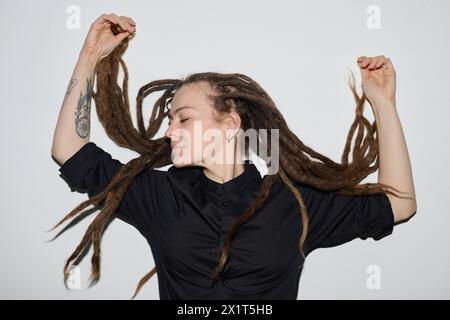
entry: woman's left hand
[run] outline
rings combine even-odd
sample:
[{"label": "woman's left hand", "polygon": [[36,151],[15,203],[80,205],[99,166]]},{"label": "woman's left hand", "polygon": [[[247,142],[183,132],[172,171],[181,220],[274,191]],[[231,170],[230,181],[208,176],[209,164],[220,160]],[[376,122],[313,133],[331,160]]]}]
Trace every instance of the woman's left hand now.
[{"label": "woman's left hand", "polygon": [[395,103],[396,83],[396,73],[393,65],[390,59],[382,55],[378,56],[372,57],[361,56],[357,58],[357,63],[361,71],[362,84],[362,88],[367,98],[371,104],[376,104],[380,102],[384,102]]}]

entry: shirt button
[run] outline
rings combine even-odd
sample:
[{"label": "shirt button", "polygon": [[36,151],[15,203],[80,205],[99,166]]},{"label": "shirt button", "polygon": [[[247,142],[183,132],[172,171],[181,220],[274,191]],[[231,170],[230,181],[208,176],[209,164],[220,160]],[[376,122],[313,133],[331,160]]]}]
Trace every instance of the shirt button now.
[{"label": "shirt button", "polygon": [[227,190],[227,186],[222,186],[222,190],[224,191]]},{"label": "shirt button", "polygon": [[221,280],[222,285],[226,285],[228,282],[228,280],[223,278]]},{"label": "shirt button", "polygon": [[229,202],[228,201],[224,201],[223,204],[224,206],[228,206],[229,204]]}]

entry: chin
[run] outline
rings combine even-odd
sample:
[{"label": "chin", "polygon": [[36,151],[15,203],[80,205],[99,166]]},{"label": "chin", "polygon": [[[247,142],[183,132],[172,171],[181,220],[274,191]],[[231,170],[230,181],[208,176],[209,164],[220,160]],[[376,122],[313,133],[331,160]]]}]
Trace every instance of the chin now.
[{"label": "chin", "polygon": [[196,161],[196,160],[188,162],[189,161],[183,161],[183,159],[180,159],[176,157],[172,157],[172,162],[175,167],[180,168],[192,166],[203,166],[203,162],[200,160]]},{"label": "chin", "polygon": [[174,166],[178,168],[201,165],[202,163],[202,158],[201,156],[195,157],[193,154],[190,158],[186,159],[186,157],[180,156],[178,152],[173,150],[171,155],[171,159]]},{"label": "chin", "polygon": [[181,162],[179,163],[175,161],[173,161],[173,165],[178,168],[189,167],[187,166],[192,166],[192,164],[186,163],[181,163]]},{"label": "chin", "polygon": [[194,163],[185,161],[184,159],[180,159],[180,158],[176,156],[172,156],[172,162],[175,167],[179,168],[186,167],[194,165]]}]

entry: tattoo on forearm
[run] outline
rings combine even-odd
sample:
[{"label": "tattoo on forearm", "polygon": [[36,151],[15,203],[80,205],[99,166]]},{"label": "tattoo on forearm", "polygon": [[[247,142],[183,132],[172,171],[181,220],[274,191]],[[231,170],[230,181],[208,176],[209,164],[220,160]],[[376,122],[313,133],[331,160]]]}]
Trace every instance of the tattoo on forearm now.
[{"label": "tattoo on forearm", "polygon": [[86,85],[86,93],[84,96],[81,92],[79,98],[75,114],[76,118],[75,119],[75,125],[77,134],[82,138],[84,138],[88,136],[90,129],[90,117],[91,95],[91,81],[88,77]]},{"label": "tattoo on forearm", "polygon": [[73,88],[74,88],[78,81],[77,79],[71,79],[69,83],[64,97],[63,104],[63,106],[67,98],[70,94]]}]

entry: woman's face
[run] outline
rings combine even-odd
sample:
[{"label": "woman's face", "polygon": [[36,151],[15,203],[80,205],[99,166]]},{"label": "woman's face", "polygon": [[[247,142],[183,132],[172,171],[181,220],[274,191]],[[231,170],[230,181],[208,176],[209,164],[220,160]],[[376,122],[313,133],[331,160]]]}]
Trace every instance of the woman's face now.
[{"label": "woman's face", "polygon": [[225,152],[227,128],[235,129],[227,132],[232,135],[239,127],[240,123],[236,123],[238,116],[234,111],[220,122],[216,121],[214,117],[215,113],[212,102],[206,95],[213,93],[208,83],[204,82],[198,82],[182,86],[175,94],[172,100],[169,116],[169,126],[164,135],[171,139],[172,151],[171,155],[173,164],[177,167],[193,165],[205,165],[214,161],[225,163]]}]

